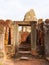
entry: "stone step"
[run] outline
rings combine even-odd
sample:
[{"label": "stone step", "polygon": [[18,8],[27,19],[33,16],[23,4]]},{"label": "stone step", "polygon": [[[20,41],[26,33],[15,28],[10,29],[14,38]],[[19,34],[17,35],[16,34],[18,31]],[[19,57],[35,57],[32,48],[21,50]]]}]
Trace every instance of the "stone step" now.
[{"label": "stone step", "polygon": [[32,47],[28,47],[22,46],[24,47],[19,47],[19,49],[24,49],[22,48],[30,49]]},{"label": "stone step", "polygon": [[19,50],[16,55],[16,58],[19,58],[21,60],[28,60],[28,59],[33,57],[31,53],[31,51],[21,51]]},{"label": "stone step", "polygon": [[18,51],[18,53],[26,53],[24,54],[28,53],[31,53],[31,51]]},{"label": "stone step", "polygon": [[23,56],[18,59],[22,60],[28,60],[30,58],[28,57]]},{"label": "stone step", "polygon": [[26,51],[28,51],[32,49],[30,48],[25,47],[27,48],[22,47],[24,48],[19,48],[19,50]]}]

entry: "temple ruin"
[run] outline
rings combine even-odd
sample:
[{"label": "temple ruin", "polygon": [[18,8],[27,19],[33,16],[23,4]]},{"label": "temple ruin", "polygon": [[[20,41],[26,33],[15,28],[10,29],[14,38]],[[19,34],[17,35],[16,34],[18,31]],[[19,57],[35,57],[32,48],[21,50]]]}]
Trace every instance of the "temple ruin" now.
[{"label": "temple ruin", "polygon": [[30,11],[25,14],[23,21],[15,21],[9,20],[3,21],[5,20],[0,20],[0,58],[1,56],[4,57],[9,58],[16,55],[21,54],[19,53],[23,54],[26,53],[24,54],[29,53],[36,56],[36,55],[40,55],[45,56],[45,55],[49,57],[49,53],[48,48],[49,50],[49,43],[48,45],[49,39],[48,41],[49,37],[48,34],[49,36],[48,32],[49,34],[49,19],[46,20],[44,24],[44,22],[43,19],[38,19],[38,21],[34,12],[35,11],[31,9]]}]

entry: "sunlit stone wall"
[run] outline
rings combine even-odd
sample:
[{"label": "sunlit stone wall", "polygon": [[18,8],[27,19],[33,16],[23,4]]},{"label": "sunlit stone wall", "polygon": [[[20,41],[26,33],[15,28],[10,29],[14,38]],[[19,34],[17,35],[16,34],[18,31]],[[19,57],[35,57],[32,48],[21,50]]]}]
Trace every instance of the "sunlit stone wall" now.
[{"label": "sunlit stone wall", "polygon": [[[34,10],[32,9],[26,13],[24,17],[23,21],[29,22],[33,21],[31,22],[36,21],[37,21],[36,15]],[[26,28],[26,26],[22,27],[26,30],[25,31],[31,32],[31,27],[27,26]]]},{"label": "sunlit stone wall", "polygon": [[[14,40],[15,38],[14,38],[14,25],[13,25],[13,21],[9,20],[6,21],[6,23],[9,25],[6,27],[5,42],[4,44],[5,44],[5,54],[6,54],[6,58],[9,58],[15,54],[15,40]],[[9,30],[10,30],[10,33],[9,33]],[[10,38],[10,41],[9,41],[9,38]],[[9,36],[9,34],[11,35]],[[8,41],[9,41],[9,42]],[[11,42],[10,42],[11,41]],[[10,44],[9,44],[10,43]]]},{"label": "sunlit stone wall", "polygon": [[5,27],[1,25],[0,26],[0,57],[4,57],[5,53],[4,43],[5,35]]}]

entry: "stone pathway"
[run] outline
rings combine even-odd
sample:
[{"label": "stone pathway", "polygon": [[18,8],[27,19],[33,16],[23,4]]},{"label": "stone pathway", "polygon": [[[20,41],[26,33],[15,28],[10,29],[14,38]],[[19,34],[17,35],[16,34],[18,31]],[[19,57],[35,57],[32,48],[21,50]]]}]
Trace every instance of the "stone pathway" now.
[{"label": "stone pathway", "polygon": [[3,59],[5,60],[1,59],[0,60],[0,65],[49,65],[49,62],[43,59],[34,59],[34,58],[31,60],[23,60],[11,59],[12,60],[8,59]]}]

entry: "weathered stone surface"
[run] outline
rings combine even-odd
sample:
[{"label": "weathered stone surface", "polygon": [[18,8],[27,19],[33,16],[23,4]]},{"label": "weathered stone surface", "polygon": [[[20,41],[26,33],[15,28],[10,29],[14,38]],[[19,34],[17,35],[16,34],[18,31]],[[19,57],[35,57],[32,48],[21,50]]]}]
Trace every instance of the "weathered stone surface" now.
[{"label": "weathered stone surface", "polygon": [[49,23],[49,19],[46,19],[45,22],[48,23]]},{"label": "weathered stone surface", "polygon": [[45,50],[45,54],[48,58],[49,56],[49,24],[45,23],[44,26],[44,38]]},{"label": "weathered stone surface", "polygon": [[5,33],[5,37],[4,41],[5,39],[4,45],[7,45],[8,43],[8,37],[9,27],[6,27]]},{"label": "weathered stone surface", "polygon": [[0,23],[4,23],[5,21],[1,19],[0,18]]},{"label": "weathered stone surface", "polygon": [[38,19],[38,23],[41,24],[39,23],[43,23],[43,19]]},{"label": "weathered stone surface", "polygon": [[5,51],[6,55],[6,58],[11,58],[14,54],[15,53],[14,46],[12,45],[5,45],[5,49],[6,53]]},{"label": "weathered stone surface", "polygon": [[24,21],[37,21],[37,19],[35,13],[33,9],[32,9],[26,13],[24,17]]},{"label": "weathered stone surface", "polygon": [[[5,51],[6,57],[11,57],[14,53],[15,55],[15,38],[14,34],[15,34],[14,30],[14,26],[12,21],[10,20],[6,20],[6,23],[9,25],[6,27],[5,38],[5,44],[4,42],[5,46]],[[10,38],[10,42],[9,40]],[[9,34],[9,32],[10,32],[10,33]]]},{"label": "weathered stone surface", "polygon": [[4,34],[4,26],[2,25],[0,25],[0,34]]},{"label": "weathered stone surface", "polygon": [[36,51],[37,53],[37,45],[36,47],[37,41],[36,43],[37,39],[37,34],[36,25],[36,21],[34,24],[32,21],[31,26],[31,44],[32,56],[33,54],[37,55]]},{"label": "weathered stone surface", "polygon": [[4,26],[0,26],[0,57],[3,57],[5,52],[4,48],[4,44],[5,32],[5,27]]},{"label": "weathered stone surface", "polygon": [[21,35],[21,42],[25,42],[27,38],[27,36],[30,34],[27,32],[22,32]]},{"label": "weathered stone surface", "polygon": [[13,21],[8,19],[4,22],[6,22],[6,25],[7,23],[9,27],[10,27]]}]

